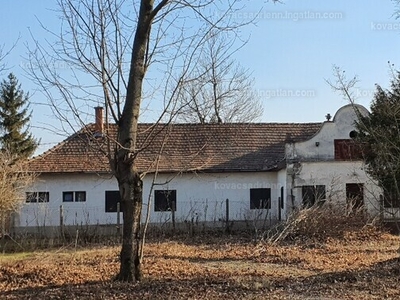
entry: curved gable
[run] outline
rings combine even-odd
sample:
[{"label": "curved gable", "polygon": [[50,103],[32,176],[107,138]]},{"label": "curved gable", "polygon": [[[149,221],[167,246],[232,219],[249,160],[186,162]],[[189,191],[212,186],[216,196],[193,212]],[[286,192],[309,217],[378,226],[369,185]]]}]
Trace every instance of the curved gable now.
[{"label": "curved gable", "polygon": [[355,123],[358,114],[364,115],[368,114],[368,110],[363,106],[356,104],[349,104],[338,109],[332,121],[325,121],[318,132],[308,140],[300,142],[287,144],[286,147],[286,156],[288,159],[305,160],[331,160],[335,159],[335,141],[342,141],[351,140],[350,133],[355,130]]}]

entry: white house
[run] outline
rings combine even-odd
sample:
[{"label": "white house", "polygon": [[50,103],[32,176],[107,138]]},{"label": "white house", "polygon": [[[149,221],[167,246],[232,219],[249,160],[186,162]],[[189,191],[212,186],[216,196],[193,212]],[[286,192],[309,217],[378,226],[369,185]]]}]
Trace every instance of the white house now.
[{"label": "white house", "polygon": [[285,199],[294,199],[294,206],[312,204],[316,201],[316,197],[323,199],[330,199],[335,202],[343,202],[343,206],[353,210],[364,206],[372,217],[380,212],[380,198],[381,190],[365,171],[361,151],[352,140],[356,134],[354,123],[357,116],[356,111],[363,115],[369,114],[367,110],[359,105],[347,105],[338,110],[332,121],[324,122],[318,132],[310,138],[302,141],[286,143],[286,168],[281,171],[285,173],[286,183],[286,191],[291,194]]},{"label": "white house", "polygon": [[[354,130],[355,108],[364,114],[368,113],[364,107],[347,105],[339,109],[332,121],[328,120],[322,123],[301,123],[197,124],[140,124],[138,166],[144,177],[144,201],[143,220],[150,200],[150,222],[162,225],[172,222],[198,222],[222,226],[226,220],[252,222],[256,220],[269,223],[286,218],[293,209],[309,205],[323,199],[346,202],[348,198],[355,199],[353,205],[359,206],[364,205],[370,214],[378,214],[380,189],[368,177],[351,139]],[[31,160],[29,166],[30,170],[40,173],[37,182],[27,193],[27,200],[15,221],[15,227],[25,228],[43,226],[58,226],[61,222],[65,225],[99,224],[104,225],[117,223],[117,204],[119,200],[117,181],[112,175],[108,163],[107,150],[116,135],[116,126],[102,124],[102,108],[96,108],[96,123],[87,126],[51,149]]]}]

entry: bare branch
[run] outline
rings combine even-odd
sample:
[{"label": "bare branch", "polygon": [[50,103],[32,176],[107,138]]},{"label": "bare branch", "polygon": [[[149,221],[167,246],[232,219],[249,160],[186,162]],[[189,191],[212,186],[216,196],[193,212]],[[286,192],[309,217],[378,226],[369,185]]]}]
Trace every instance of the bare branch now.
[{"label": "bare branch", "polygon": [[218,33],[211,31],[202,50],[202,55],[194,71],[190,73],[190,77],[183,82],[181,92],[179,96],[179,101],[183,107],[178,119],[191,122],[196,121],[201,123],[212,122],[222,123],[223,122],[250,122],[255,120],[262,115],[262,107],[261,103],[254,93],[252,86],[253,82],[250,78],[249,72],[233,61],[231,57],[238,48],[232,48],[235,41],[223,33]]},{"label": "bare branch", "polygon": [[[204,105],[219,119],[226,121],[243,120],[237,116],[247,110],[246,117],[260,110],[256,100],[248,103],[248,99],[255,99],[247,72],[231,62],[222,63],[218,60],[226,58],[241,46],[231,48],[238,35],[238,29],[252,21],[235,20],[231,14],[241,8],[239,0],[218,1],[204,0],[197,1],[173,0],[143,0],[137,1],[115,0],[58,0],[63,26],[58,34],[44,29],[59,41],[54,44],[41,45],[33,36],[36,48],[30,51],[28,75],[35,81],[51,104],[53,110],[66,125],[75,131],[77,127],[85,127],[84,116],[91,105],[98,106],[99,99],[106,108],[106,119],[112,118],[118,129],[116,141],[105,132],[109,162],[118,183],[124,208],[124,221],[120,271],[117,279],[128,281],[141,280],[141,249],[142,245],[141,214],[143,195],[143,178],[149,170],[139,170],[135,160],[146,147],[154,142],[157,135],[164,134],[164,142],[167,138],[170,124],[188,108],[202,109]],[[138,142],[138,122],[144,111],[146,97],[161,104],[156,123],[141,134],[143,141]],[[235,38],[216,53],[213,70],[206,66],[204,44],[223,31]],[[200,92],[193,86],[186,89],[186,83],[205,78],[207,74],[214,74],[204,82],[204,87],[213,83],[213,95],[208,94],[201,84]],[[194,93],[196,99],[184,102],[179,100],[186,90]],[[197,99],[209,96],[213,104],[209,107]],[[64,69],[53,68],[60,61],[65,62]],[[194,71],[198,71],[194,79],[189,76]],[[157,156],[151,166],[157,166]],[[164,150],[161,143],[160,153]],[[198,69],[202,64],[204,69]]]}]

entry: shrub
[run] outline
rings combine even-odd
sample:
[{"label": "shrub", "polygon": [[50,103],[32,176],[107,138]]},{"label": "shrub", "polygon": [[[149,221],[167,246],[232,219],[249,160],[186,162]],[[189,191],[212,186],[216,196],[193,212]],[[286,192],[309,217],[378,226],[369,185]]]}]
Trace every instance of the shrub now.
[{"label": "shrub", "polygon": [[365,229],[366,225],[371,225],[375,223],[368,216],[363,208],[349,212],[344,205],[330,203],[326,203],[321,206],[315,205],[311,207],[295,211],[285,222],[278,225],[267,232],[267,240],[272,243],[287,242],[293,241],[298,242],[303,242],[309,240],[325,241],[329,238],[344,238],[348,232],[358,232]]}]

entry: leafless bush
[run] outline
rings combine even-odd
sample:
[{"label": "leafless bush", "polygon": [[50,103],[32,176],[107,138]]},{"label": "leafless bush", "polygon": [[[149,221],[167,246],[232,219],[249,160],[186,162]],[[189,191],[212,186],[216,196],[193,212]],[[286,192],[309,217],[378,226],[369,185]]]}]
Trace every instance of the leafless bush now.
[{"label": "leafless bush", "polygon": [[345,237],[347,233],[355,232],[359,232],[365,229],[366,225],[372,225],[373,223],[366,213],[364,208],[360,208],[352,211],[347,210],[344,204],[325,203],[324,205],[315,205],[309,208],[299,210],[290,215],[286,221],[270,230],[267,234],[267,238],[268,242],[275,243],[316,241],[325,241],[329,238],[341,238]]},{"label": "leafless bush", "polygon": [[26,198],[25,192],[26,188],[32,184],[36,175],[25,171],[25,166],[24,161],[15,161],[12,156],[6,152],[2,152],[0,152],[0,220],[3,220],[0,224],[1,229],[0,236],[4,231],[4,226],[6,226],[6,221],[12,212],[18,211],[19,208]]}]

